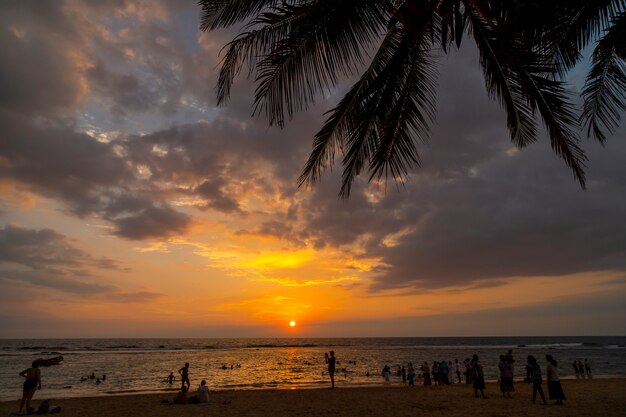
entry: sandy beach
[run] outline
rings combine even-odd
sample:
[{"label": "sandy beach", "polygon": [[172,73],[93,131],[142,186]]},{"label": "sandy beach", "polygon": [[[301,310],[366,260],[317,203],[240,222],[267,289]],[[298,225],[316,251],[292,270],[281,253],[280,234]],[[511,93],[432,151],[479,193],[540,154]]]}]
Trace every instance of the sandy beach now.
[{"label": "sandy beach", "polygon": [[[340,387],[334,390],[328,389],[220,391],[211,392],[211,404],[163,405],[160,401],[174,397],[172,393],[129,395],[51,400],[62,407],[61,415],[69,417],[90,416],[116,417],[125,416],[141,417],[158,416],[314,416],[331,415],[335,417],[374,416],[444,416],[449,417],[475,415],[495,417],[500,416],[623,416],[626,411],[626,379],[598,379],[594,380],[572,380],[562,381],[567,398],[564,406],[532,404],[529,384],[517,383],[513,399],[503,399],[496,383],[488,383],[487,390],[488,399],[475,399],[471,386],[462,384],[449,386],[417,387],[390,386],[354,388]],[[10,415],[18,409],[19,401],[0,402],[0,415]],[[35,396],[34,405],[38,406],[42,398]]]}]

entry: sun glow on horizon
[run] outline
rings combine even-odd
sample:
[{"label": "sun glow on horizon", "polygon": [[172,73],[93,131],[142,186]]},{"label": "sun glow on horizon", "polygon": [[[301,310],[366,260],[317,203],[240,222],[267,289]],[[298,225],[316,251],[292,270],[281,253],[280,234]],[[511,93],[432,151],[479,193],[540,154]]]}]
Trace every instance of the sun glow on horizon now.
[{"label": "sun glow on horizon", "polygon": [[296,322],[292,320],[292,321],[289,322],[289,326],[291,327],[295,327],[296,326]]}]

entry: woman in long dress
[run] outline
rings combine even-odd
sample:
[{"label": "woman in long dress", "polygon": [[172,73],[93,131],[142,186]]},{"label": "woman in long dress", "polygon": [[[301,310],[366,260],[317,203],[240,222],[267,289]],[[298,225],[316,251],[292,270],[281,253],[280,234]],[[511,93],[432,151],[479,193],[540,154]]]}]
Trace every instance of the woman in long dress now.
[{"label": "woman in long dress", "polygon": [[475,393],[475,397],[478,397],[478,391],[480,391],[482,398],[487,398],[484,393],[484,391],[486,388],[485,384],[483,368],[479,361],[478,357],[475,353],[472,358],[471,365],[472,372],[473,376],[473,386]]},{"label": "woman in long dress", "polygon": [[500,371],[500,387],[503,397],[512,398],[510,393],[513,389],[513,376],[511,368],[510,363],[506,361],[504,355],[500,355],[500,361],[498,366]]},{"label": "woman in long dress", "polygon": [[560,380],[556,361],[549,353],[546,357],[548,364],[546,368],[547,378],[548,391],[550,400],[556,400],[556,405],[563,405],[563,402],[566,398],[563,391]]}]

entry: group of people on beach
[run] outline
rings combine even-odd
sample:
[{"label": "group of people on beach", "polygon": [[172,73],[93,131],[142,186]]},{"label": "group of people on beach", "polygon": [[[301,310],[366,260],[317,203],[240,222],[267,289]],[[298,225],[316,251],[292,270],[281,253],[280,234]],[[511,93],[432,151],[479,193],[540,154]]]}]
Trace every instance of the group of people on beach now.
[{"label": "group of people on beach", "polygon": [[[200,403],[209,403],[209,392],[206,380],[202,380],[194,396],[189,397],[188,395],[191,385],[189,375],[190,364],[187,362],[177,371],[181,378],[181,388],[173,400],[163,400],[162,403],[167,404],[177,404]],[[175,377],[172,371],[165,380],[170,384],[173,384]]]},{"label": "group of people on beach", "polygon": [[[414,387],[416,377],[422,378],[424,386],[437,385],[449,385],[454,383],[455,377],[458,383],[462,383],[461,372],[462,366],[456,358],[454,362],[450,361],[433,362],[432,368],[426,361],[419,367],[419,371],[409,362],[407,367],[403,366],[397,368],[396,375],[402,378],[402,383]],[[209,403],[209,392],[206,380],[201,381],[196,394],[192,397],[187,397],[191,386],[189,375],[190,364],[186,363],[178,370],[181,380],[181,387],[176,397],[171,401],[164,401],[173,404],[196,403]],[[471,359],[467,358],[463,363],[466,384],[471,384],[474,390],[475,397],[487,398],[485,391],[486,387],[483,366],[479,360],[478,355],[474,354]],[[23,386],[23,394],[20,405],[20,413],[25,409],[30,413],[33,409],[29,406],[36,390],[41,388],[41,374],[39,368],[39,364],[36,360],[31,367],[18,374],[25,379]],[[504,398],[511,398],[511,393],[515,391],[514,384],[514,368],[515,360],[511,349],[506,354],[500,355],[498,364],[500,389]],[[546,374],[549,399],[561,405],[566,398],[561,385],[557,362],[549,353],[546,357]],[[528,355],[525,367],[526,374],[524,380],[528,383],[532,383],[532,399],[534,403],[538,394],[543,403],[547,404],[542,385],[543,380],[541,368],[536,359],[533,355]],[[325,362],[331,383],[331,388],[335,388],[335,376],[338,362],[334,351],[325,352]],[[574,361],[573,365],[577,378],[586,378],[591,379],[591,367],[586,358],[584,363],[579,360]],[[382,375],[385,381],[390,381],[391,369],[386,364],[382,371]],[[81,381],[89,379],[106,380],[105,373],[98,379],[93,372],[88,378],[82,377]],[[172,371],[165,380],[172,385],[176,377]],[[356,360],[348,362],[356,364]]]},{"label": "group of people on beach", "polygon": [[[461,374],[461,365],[456,358],[453,364],[451,361],[434,361],[431,369],[427,361],[421,365],[418,373],[412,363],[408,363],[408,367],[398,366],[396,375],[402,378],[402,383],[414,387],[416,375],[422,378],[424,386],[437,385],[449,385],[454,383],[455,377],[458,383],[462,383]],[[463,364],[466,384],[471,384],[474,390],[475,397],[488,398],[485,394],[486,386],[483,366],[475,353],[471,358],[466,358]],[[514,384],[514,368],[515,360],[511,349],[505,354],[500,355],[498,364],[500,389],[504,398],[512,398],[511,393],[515,391]],[[177,372],[181,375],[181,389],[177,396],[171,403],[179,404],[190,402],[208,402],[208,390],[205,379],[202,381],[196,396],[189,399],[187,393],[190,387],[189,374],[189,362]],[[547,364],[546,368],[549,399],[554,401],[561,406],[565,397],[560,381],[557,363],[549,353],[546,357]],[[532,399],[534,403],[538,394],[543,403],[547,403],[542,386],[543,382],[541,368],[534,356],[530,355],[527,358],[525,382],[532,383]],[[335,376],[338,363],[334,351],[325,352],[325,361],[332,388],[335,388]],[[391,375],[391,368],[386,364],[382,370],[383,379],[388,383]],[[173,383],[174,375],[170,372],[169,383]]]},{"label": "group of people on beach", "polygon": [[[409,362],[407,368],[403,365],[397,367],[396,375],[402,378],[402,383],[414,387],[416,375],[422,378],[424,386],[439,385],[449,385],[453,383],[456,375],[457,382],[461,384],[461,366],[456,358],[454,364],[450,361],[433,362],[432,369],[426,361],[419,368],[420,373],[416,372],[413,363]],[[471,358],[467,358],[464,362],[465,372],[465,384],[472,384],[474,391],[475,397],[488,398],[485,394],[486,387],[483,367],[476,353]],[[511,393],[515,391],[514,384],[514,366],[515,360],[511,349],[505,354],[500,355],[498,364],[500,389],[504,398],[512,398]],[[557,405],[561,405],[566,398],[561,385],[557,362],[550,353],[546,357],[547,364],[546,369],[549,400],[555,400]],[[547,403],[542,387],[543,382],[541,368],[536,359],[533,355],[529,355],[525,367],[526,375],[524,379],[526,383],[532,383],[532,400],[534,404],[538,394],[542,400],[543,404]],[[336,369],[336,359],[334,351],[325,354],[325,361],[328,366],[328,372],[331,382],[331,388],[335,387],[334,377]],[[391,368],[386,364],[382,370],[382,377],[387,383],[390,379]]]},{"label": "group of people on beach", "polygon": [[587,359],[584,359],[584,363],[579,359],[573,361],[573,366],[576,377],[576,379],[592,379],[591,367]]}]

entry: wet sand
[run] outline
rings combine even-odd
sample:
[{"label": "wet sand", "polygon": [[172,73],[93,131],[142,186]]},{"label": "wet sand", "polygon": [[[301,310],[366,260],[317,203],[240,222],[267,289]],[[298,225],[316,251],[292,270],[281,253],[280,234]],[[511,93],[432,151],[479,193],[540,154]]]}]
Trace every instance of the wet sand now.
[{"label": "wet sand", "polygon": [[[89,416],[117,417],[124,416],[140,417],[177,416],[280,416],[330,416],[334,417],[379,416],[442,416],[451,417],[482,416],[496,417],[549,416],[626,416],[626,379],[597,379],[592,380],[567,380],[562,382],[567,399],[564,406],[535,404],[531,402],[531,386],[518,381],[513,399],[503,399],[496,383],[488,383],[486,392],[488,399],[474,398],[473,388],[465,384],[425,387],[391,386],[325,389],[222,391],[212,391],[210,404],[163,405],[160,400],[173,398],[173,393],[127,395],[51,400],[51,404],[61,405],[62,409],[60,416],[70,417]],[[19,409],[19,401],[0,402],[0,416],[7,416]],[[33,404],[36,408],[43,399],[36,394]],[[547,388],[544,382],[543,387],[547,396]]]}]

